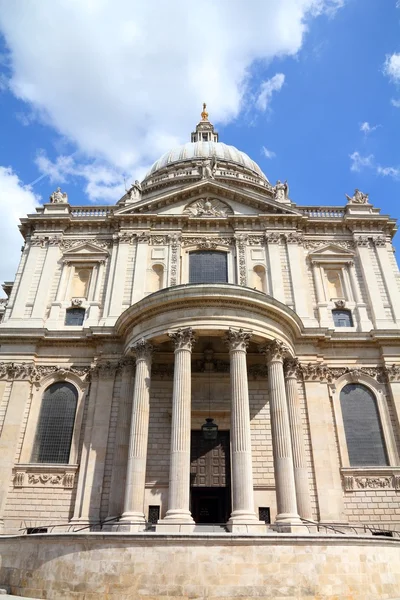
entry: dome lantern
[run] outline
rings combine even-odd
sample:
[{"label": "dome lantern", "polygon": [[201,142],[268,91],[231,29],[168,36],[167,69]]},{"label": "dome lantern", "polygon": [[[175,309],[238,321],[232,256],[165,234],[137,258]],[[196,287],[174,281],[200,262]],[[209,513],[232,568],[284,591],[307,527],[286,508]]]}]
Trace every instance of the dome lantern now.
[{"label": "dome lantern", "polygon": [[192,132],[191,137],[191,142],[218,142],[218,133],[214,131],[214,126],[209,122],[208,117],[207,107],[206,103],[203,103],[203,110],[201,113],[201,121],[197,124],[195,132]]}]

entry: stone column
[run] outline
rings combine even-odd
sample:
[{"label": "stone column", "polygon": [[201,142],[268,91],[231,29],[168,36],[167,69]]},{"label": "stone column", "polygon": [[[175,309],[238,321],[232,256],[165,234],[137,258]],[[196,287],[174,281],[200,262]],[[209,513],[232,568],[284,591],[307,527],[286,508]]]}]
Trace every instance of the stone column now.
[{"label": "stone column", "polygon": [[278,513],[276,518],[275,527],[280,532],[300,532],[307,533],[307,528],[302,525],[297,510],[296,493],[291,442],[291,437],[283,368],[283,358],[289,352],[283,343],[275,340],[263,348],[267,358],[269,391],[274,467]]},{"label": "stone column", "polygon": [[175,356],[172,413],[169,485],[168,504],[168,510],[164,519],[160,520],[157,525],[157,530],[165,532],[191,532],[194,527],[194,522],[189,509],[190,497],[190,455],[191,433],[191,356],[192,348],[196,340],[191,327],[168,334],[175,343]]},{"label": "stone column", "polygon": [[133,399],[128,460],[125,492],[124,511],[120,522],[128,522],[129,531],[140,531],[145,529],[144,503],[146,468],[148,438],[150,389],[151,373],[152,345],[143,338],[132,347],[136,354],[136,370]]},{"label": "stone column", "polygon": [[107,519],[111,519],[111,528],[113,525],[112,519],[121,516],[123,512],[129,445],[133,394],[134,380],[134,363],[132,358],[124,358],[120,363],[122,374],[116,432],[111,479],[108,513]]},{"label": "stone column", "polygon": [[309,486],[307,463],[304,442],[304,431],[302,425],[297,376],[299,364],[297,359],[287,359],[284,363],[289,422],[290,428],[293,456],[294,474],[298,512],[301,517],[309,520],[313,519]]},{"label": "stone column", "polygon": [[348,265],[349,269],[349,275],[351,288],[353,293],[353,297],[356,304],[356,309],[359,323],[361,331],[370,331],[373,327],[373,326],[368,316],[367,311],[366,305],[363,301],[357,278],[357,275],[354,261],[349,261]]},{"label": "stone column", "polygon": [[229,348],[230,358],[231,400],[231,431],[232,475],[232,512],[227,525],[230,531],[236,532],[259,531],[265,531],[265,524],[258,520],[254,511],[254,499],[252,463],[250,417],[246,357],[246,352],[251,336],[251,332],[247,332],[242,329],[236,330],[229,329],[225,336],[225,340]]}]

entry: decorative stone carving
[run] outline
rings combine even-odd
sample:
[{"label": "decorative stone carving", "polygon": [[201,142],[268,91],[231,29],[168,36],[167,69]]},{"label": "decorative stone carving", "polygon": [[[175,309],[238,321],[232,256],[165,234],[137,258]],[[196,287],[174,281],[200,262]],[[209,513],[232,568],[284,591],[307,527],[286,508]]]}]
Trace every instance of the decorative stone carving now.
[{"label": "decorative stone carving", "polygon": [[252,335],[252,331],[246,331],[241,328],[237,330],[231,328],[225,333],[224,337],[224,341],[228,346],[230,351],[235,351],[239,350],[242,351],[246,351],[250,341]]},{"label": "decorative stone carving", "polygon": [[290,378],[292,377],[297,379],[301,374],[301,370],[299,360],[296,358],[285,358],[284,363],[284,370],[285,376],[286,378]]},{"label": "decorative stone carving", "polygon": [[178,255],[179,248],[181,239],[180,235],[175,233],[169,237],[171,246],[171,249],[170,284],[172,286],[177,284]]},{"label": "decorative stone carving", "polygon": [[119,232],[117,238],[120,244],[121,243],[127,243],[132,244],[134,240],[135,240],[137,236],[135,233],[131,232]]},{"label": "decorative stone carving", "polygon": [[369,247],[369,240],[368,236],[362,235],[355,237],[355,242],[357,246],[364,247]]},{"label": "decorative stone carving", "polygon": [[177,331],[168,333],[168,335],[173,341],[176,349],[185,349],[191,352],[196,340],[193,330],[191,327],[184,329],[180,327]]},{"label": "decorative stone carving", "polygon": [[247,372],[249,377],[253,377],[254,379],[261,378],[268,378],[268,370],[267,365],[257,364],[252,364],[254,365],[249,365],[247,368]]},{"label": "decorative stone carving", "polygon": [[298,232],[290,232],[286,234],[285,233],[286,242],[289,244],[303,245],[304,239],[302,234]]},{"label": "decorative stone carving", "polygon": [[[324,246],[329,245],[327,244],[331,243],[326,240],[309,240],[305,239],[304,242],[304,247],[307,249],[317,249]],[[353,250],[356,244],[352,241],[335,241],[333,242],[335,246],[338,246],[347,250]]]},{"label": "decorative stone carving", "polygon": [[354,487],[354,477],[352,476],[348,476],[344,475],[343,478],[344,487],[345,491],[353,491]]},{"label": "decorative stone carving", "polygon": [[169,237],[166,235],[152,235],[150,239],[150,244],[153,245],[167,245],[169,241]]},{"label": "decorative stone carving", "polygon": [[58,187],[50,196],[49,201],[50,199],[50,203],[66,203],[68,202],[68,198],[67,193],[63,192],[62,192],[60,187]]},{"label": "decorative stone carving", "polygon": [[72,298],[71,301],[71,306],[75,307],[79,307],[81,306],[83,301],[82,298]]},{"label": "decorative stone carving", "polygon": [[35,236],[30,239],[30,245],[33,247],[45,247],[46,245],[46,241],[44,237]]},{"label": "decorative stone carving", "polygon": [[289,187],[287,181],[283,182],[283,183],[279,180],[278,179],[274,188],[273,188],[275,200],[279,201],[283,201],[287,199],[289,194]]},{"label": "decorative stone carving", "polygon": [[219,246],[224,246],[226,247],[232,245],[234,242],[234,238],[230,237],[229,238],[221,237],[201,236],[203,237],[186,237],[182,239],[182,244],[184,247],[191,246],[197,246],[203,249],[213,249]]},{"label": "decorative stone carving", "polygon": [[52,465],[50,468],[48,465],[19,465],[14,469],[13,478],[13,487],[40,487],[73,488],[75,480],[75,474],[77,470],[77,465],[65,466]]},{"label": "decorative stone carving", "polygon": [[108,361],[97,362],[92,366],[91,371],[92,376],[112,377],[115,376],[116,371],[118,367],[118,363],[107,360]]},{"label": "decorative stone carving", "polygon": [[195,217],[225,217],[230,214],[233,214],[233,211],[230,206],[216,198],[203,198],[193,202],[186,207],[183,214],[189,215]]},{"label": "decorative stone carving", "polygon": [[389,382],[396,382],[400,381],[400,365],[394,364],[390,365],[392,366],[388,366],[384,367],[384,371],[386,375]]},{"label": "decorative stone carving", "polygon": [[250,235],[248,238],[248,242],[249,246],[259,246],[263,245],[265,237],[261,235]]},{"label": "decorative stone carving", "polygon": [[152,378],[156,377],[165,378],[170,378],[173,376],[174,372],[174,364],[172,363],[155,363],[157,364],[153,364],[151,374],[152,374]]},{"label": "decorative stone carving", "polygon": [[392,477],[355,477],[355,483],[358,488],[363,489],[369,488],[370,489],[381,489],[394,487],[393,484]]},{"label": "decorative stone carving", "polygon": [[135,352],[136,360],[147,359],[151,358],[154,348],[153,345],[143,338],[137,342],[132,346],[132,350]]},{"label": "decorative stone carving", "polygon": [[374,237],[373,240],[372,240],[375,247],[386,247],[386,237],[382,235],[380,236]]},{"label": "decorative stone carving", "polygon": [[336,307],[337,308],[341,309],[345,308],[346,303],[345,300],[344,300],[338,299],[340,300],[336,300],[334,303]]},{"label": "decorative stone carving", "polygon": [[193,372],[229,372],[229,362],[218,360],[214,358],[214,350],[211,348],[206,348],[203,353],[204,358],[193,362],[192,367]]},{"label": "decorative stone carving", "polygon": [[[86,240],[78,239],[63,239],[61,243],[61,248],[64,250],[68,250],[73,248],[84,244]],[[108,240],[98,239],[87,239],[86,241],[100,249],[105,249],[109,248],[112,244],[112,240]]]},{"label": "decorative stone carving", "polygon": [[281,236],[282,235],[278,232],[268,232],[265,234],[265,238],[268,244],[280,244]]},{"label": "decorative stone carving", "polygon": [[333,381],[346,374],[349,374],[352,382],[358,382],[362,374],[368,375],[376,380],[377,382],[382,383],[385,381],[385,372],[383,368],[379,367],[363,367],[359,368],[341,367],[330,367],[323,363],[309,363],[307,364],[300,364],[300,371],[305,381],[314,381],[318,380],[322,382],[332,383]]},{"label": "decorative stone carving", "polygon": [[351,197],[346,194],[346,198],[347,198],[349,204],[365,204],[369,203],[369,195],[362,192],[356,188],[352,197]]},{"label": "decorative stone carving", "polygon": [[284,361],[282,360],[291,355],[288,347],[282,342],[277,340],[273,340],[273,341],[260,347],[259,351],[265,355],[268,361]]},{"label": "decorative stone carving", "polygon": [[240,285],[246,286],[247,282],[246,271],[246,252],[247,236],[243,234],[236,234],[235,238],[237,249],[237,257],[239,269],[239,281]]}]

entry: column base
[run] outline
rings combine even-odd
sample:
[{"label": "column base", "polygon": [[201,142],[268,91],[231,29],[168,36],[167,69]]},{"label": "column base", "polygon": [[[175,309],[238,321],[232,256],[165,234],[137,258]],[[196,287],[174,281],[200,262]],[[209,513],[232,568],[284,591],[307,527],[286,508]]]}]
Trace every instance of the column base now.
[{"label": "column base", "polygon": [[130,532],[138,532],[146,530],[146,521],[145,517],[143,513],[138,511],[132,511],[130,512],[124,512],[120,519],[117,523],[110,524],[112,528],[110,529],[111,531]]},{"label": "column base", "polygon": [[275,522],[270,528],[278,533],[287,533],[304,534],[308,534],[309,532],[307,525],[303,523],[299,516],[294,514],[279,514]]},{"label": "column base", "polygon": [[231,515],[226,525],[227,530],[232,533],[237,533],[241,534],[252,533],[256,534],[261,533],[267,533],[267,527],[265,521],[259,521],[254,513],[245,511],[234,511]]},{"label": "column base", "polygon": [[191,511],[175,510],[168,510],[164,519],[159,520],[156,525],[156,533],[192,533],[195,527],[195,523],[190,512]]}]

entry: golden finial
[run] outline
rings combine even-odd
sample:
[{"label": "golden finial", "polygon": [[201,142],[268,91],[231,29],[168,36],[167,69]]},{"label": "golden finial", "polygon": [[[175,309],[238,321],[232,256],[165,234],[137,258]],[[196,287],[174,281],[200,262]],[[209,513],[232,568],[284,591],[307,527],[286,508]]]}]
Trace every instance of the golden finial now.
[{"label": "golden finial", "polygon": [[203,103],[203,110],[201,114],[202,120],[204,121],[208,121],[208,112],[206,110],[206,103]]}]

